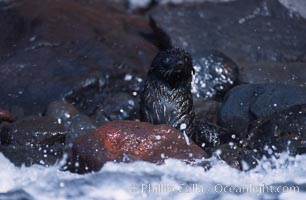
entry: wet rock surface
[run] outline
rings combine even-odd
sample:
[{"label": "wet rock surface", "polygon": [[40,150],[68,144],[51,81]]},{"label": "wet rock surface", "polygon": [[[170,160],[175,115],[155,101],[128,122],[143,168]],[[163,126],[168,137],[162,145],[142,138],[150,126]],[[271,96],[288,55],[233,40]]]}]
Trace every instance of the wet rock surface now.
[{"label": "wet rock surface", "polygon": [[75,106],[79,110],[83,113],[95,119],[96,123],[100,125],[113,120],[117,120],[134,119],[139,118],[139,95],[141,91],[143,84],[143,78],[130,72],[122,73],[122,71],[126,70],[126,66],[118,66],[117,70],[119,75],[115,77],[110,78],[107,74],[105,78],[102,78],[96,75],[94,77],[86,79],[82,81],[71,91],[65,96],[65,100]]},{"label": "wet rock surface", "polygon": [[199,119],[202,121],[206,121],[214,124],[218,124],[219,116],[219,111],[221,107],[222,103],[217,101],[212,100],[198,99],[194,99],[193,104],[196,116]]},{"label": "wet rock surface", "polygon": [[[269,102],[272,103],[281,99],[286,101],[283,105],[276,108],[276,106],[272,106],[264,107],[264,102],[268,102],[265,96],[265,100],[259,104],[263,107],[257,107],[255,110],[263,115],[258,115],[252,114],[252,108],[253,104],[256,105],[257,98],[259,95],[250,100],[249,99],[250,104],[243,108],[248,110],[253,116],[247,124],[247,128],[243,134],[233,134],[233,132],[227,132],[233,135],[231,139],[225,142],[221,142],[220,138],[222,138],[222,131],[217,131],[212,134],[203,131],[203,137],[199,139],[208,141],[207,136],[214,135],[220,145],[213,146],[212,144],[202,148],[209,154],[215,154],[230,165],[241,170],[248,170],[254,168],[262,157],[270,158],[273,157],[278,157],[280,153],[287,152],[291,155],[294,156],[306,153],[305,120],[305,103],[297,103],[301,105],[294,105],[290,104],[289,97],[296,98],[298,99],[298,94],[285,96],[289,98],[280,98],[275,91],[280,92],[281,90],[278,85],[277,89],[268,95],[273,94],[274,100]],[[282,85],[284,87],[294,92],[294,88]],[[240,113],[235,111],[233,106],[233,113],[239,114]],[[274,86],[274,89],[276,85],[264,85],[268,87]],[[265,112],[260,112],[260,109],[265,109]],[[250,88],[251,85],[245,85]],[[242,93],[247,94],[247,92],[242,92]],[[236,124],[236,127],[241,127]],[[243,119],[247,119],[240,116]]]},{"label": "wet rock surface", "polygon": [[[0,107],[17,113],[22,116],[32,114],[42,113],[50,101],[59,99],[67,95],[84,80],[93,79],[97,77],[103,81],[110,80],[109,86],[117,85],[127,73],[140,76],[145,74],[145,67],[150,65],[151,59],[157,51],[153,44],[144,39],[141,34],[150,34],[152,31],[147,20],[116,9],[106,2],[93,1],[89,3],[81,1],[66,0],[57,2],[49,1],[42,2],[26,0],[18,2],[12,1],[9,6],[1,7],[0,14],[1,22],[0,27],[1,31],[0,36],[0,71],[1,75],[0,82],[0,94],[1,98]],[[121,84],[117,91],[125,90],[127,85]],[[97,88],[97,94],[101,88]]]},{"label": "wet rock surface", "polygon": [[208,99],[217,98],[218,96],[222,96],[231,88],[237,83],[238,79],[238,67],[234,61],[233,61],[225,55],[220,52],[216,51],[212,51],[207,53],[203,53],[201,59],[194,58],[194,65],[195,73],[193,77],[192,86],[192,91],[195,97],[200,98]]},{"label": "wet rock surface", "polygon": [[[206,53],[212,49],[216,49],[225,54],[238,64],[239,69],[243,72],[239,76],[239,80],[249,83],[259,83],[272,81],[283,82],[299,82],[299,84],[305,84],[305,79],[299,72],[305,73],[304,67],[305,65],[306,43],[303,38],[306,33],[306,21],[302,18],[286,8],[276,0],[251,0],[246,3],[242,0],[220,3],[205,2],[201,3],[188,3],[177,5],[159,5],[152,9],[149,13],[153,18],[158,26],[168,35],[173,45],[184,47],[190,52],[195,61],[200,60]],[[289,81],[295,73],[301,80]],[[286,73],[285,66],[289,70],[293,69],[293,74]],[[267,71],[271,73],[271,76],[267,75]]]},{"label": "wet rock surface", "polygon": [[243,67],[239,72],[239,82],[242,83],[256,84],[263,83],[276,83],[290,85],[295,85],[305,87],[306,81],[306,60],[302,62],[286,63],[259,63],[255,64],[245,65]]},{"label": "wet rock surface", "polygon": [[232,141],[231,135],[227,130],[214,124],[205,121],[201,121],[197,120],[196,123],[196,132],[192,139],[193,139],[196,144],[201,147],[205,149],[207,147],[216,147],[222,144],[228,143]]},{"label": "wet rock surface", "polygon": [[46,115],[46,116],[54,118],[59,124],[63,125],[63,126],[67,132],[65,136],[65,144],[69,146],[73,141],[75,139],[82,135],[86,134],[91,131],[95,130],[97,127],[97,125],[94,120],[87,116],[79,112],[74,106],[63,100],[61,101],[55,101],[50,103],[47,110]]},{"label": "wet rock surface", "polygon": [[228,143],[230,144],[224,144],[219,146],[217,150],[215,151],[218,157],[223,160],[228,164],[233,167],[239,170],[243,170],[246,171],[256,167],[257,164],[259,159],[262,158],[263,154],[258,152],[251,149],[240,147],[233,143]]},{"label": "wet rock surface", "polygon": [[[219,3],[210,2],[173,4],[162,4],[135,9],[132,14],[126,1],[87,1],[83,0],[43,1],[25,0],[21,1],[0,1],[0,98],[0,151],[17,166],[37,164],[49,166],[61,159],[64,149],[73,146],[69,151],[70,161],[69,170],[80,173],[99,170],[107,161],[124,162],[142,160],[160,164],[167,158],[176,158],[191,162],[196,158],[214,156],[241,170],[248,170],[256,166],[258,158],[276,156],[286,150],[292,155],[306,154],[305,118],[306,90],[300,86],[306,86],[306,43],[304,39],[306,31],[306,21],[298,15],[282,6],[277,0],[249,0],[247,4],[242,0]],[[177,130],[164,125],[155,125],[138,122],[111,122],[114,121],[139,119],[139,95],[143,89],[146,75],[152,60],[158,51],[173,46],[183,47],[192,54],[195,72],[193,79],[193,97],[197,134],[187,141],[183,134]]]},{"label": "wet rock surface", "polygon": [[239,134],[245,134],[251,122],[258,119],[264,118],[282,111],[292,106],[301,104],[305,104],[306,95],[306,91],[303,87],[280,85],[282,84],[248,84],[244,85],[240,85],[232,89],[227,95],[220,110],[220,121],[221,125],[233,132]]},{"label": "wet rock surface", "polygon": [[66,132],[63,126],[56,121],[52,118],[46,117],[31,116],[10,124],[3,124],[0,128],[0,140],[1,138],[0,152],[4,154],[8,158],[16,165],[19,166],[24,165],[29,166],[35,164],[39,164],[48,166],[52,165],[61,158],[64,145]]},{"label": "wet rock surface", "polygon": [[269,148],[275,153],[280,153],[284,151],[288,151],[291,155],[301,154],[305,153],[306,147],[306,131],[306,108],[305,104],[301,105],[294,106],[284,111],[277,114],[258,121],[254,125],[254,126],[250,131],[248,135],[249,140],[253,148],[265,148],[266,145]]},{"label": "wet rock surface", "polygon": [[207,154],[191,141],[186,140],[185,136],[180,132],[172,127],[165,125],[155,125],[143,122],[127,121],[123,121],[119,122],[110,122],[100,127],[96,130],[86,135],[82,136],[75,141],[71,150],[70,151],[70,158],[68,158],[68,169],[75,172],[82,173],[89,171],[98,171],[107,161],[124,162],[129,162],[138,160],[142,160],[161,164],[166,158],[174,158],[190,162],[207,157]]}]

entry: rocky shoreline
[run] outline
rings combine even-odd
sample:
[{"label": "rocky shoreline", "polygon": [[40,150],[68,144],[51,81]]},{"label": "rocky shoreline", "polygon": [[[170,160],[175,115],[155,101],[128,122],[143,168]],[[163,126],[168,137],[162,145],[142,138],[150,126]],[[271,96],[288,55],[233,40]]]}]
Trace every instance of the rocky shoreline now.
[{"label": "rocky shoreline", "polygon": [[[305,141],[305,117],[306,91],[305,86],[306,44],[303,38],[306,33],[306,20],[297,14],[294,14],[276,0],[249,0],[247,4],[242,0],[221,3],[205,2],[174,5],[170,4],[155,5],[152,9],[131,12],[116,4],[105,1],[85,1],[65,0],[56,2],[24,0],[19,2],[15,1],[0,4],[0,63],[0,151],[17,166],[38,164],[48,166],[55,164],[67,153],[69,170],[80,173],[99,170],[107,161],[126,162],[141,160],[161,164],[167,158],[177,158],[192,164],[197,164],[194,160],[216,156],[239,170],[248,170],[256,166],[258,158],[276,156],[286,150],[292,155],[304,154],[306,150]],[[196,74],[192,77],[194,109],[198,119],[198,124],[203,130],[200,135],[187,141],[180,131],[165,125],[153,125],[140,122],[139,108],[140,96],[149,67],[154,56],[161,50],[173,46],[183,47],[192,54]]]}]

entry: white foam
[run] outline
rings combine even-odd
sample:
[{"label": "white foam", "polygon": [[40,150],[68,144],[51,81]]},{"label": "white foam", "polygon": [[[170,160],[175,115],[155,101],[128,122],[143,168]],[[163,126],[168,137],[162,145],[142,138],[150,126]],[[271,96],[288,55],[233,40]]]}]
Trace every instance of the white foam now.
[{"label": "white foam", "polygon": [[[282,154],[279,159],[263,159],[258,167],[247,172],[242,172],[232,168],[223,162],[216,159],[211,159],[213,166],[210,170],[206,171],[201,167],[190,166],[178,160],[168,159],[165,164],[159,166],[148,162],[123,163],[119,164],[112,163],[108,163],[98,172],[94,174],[79,175],[68,172],[63,172],[58,170],[58,166],[47,168],[41,166],[35,165],[31,167],[25,167],[17,168],[0,153],[0,192],[7,192],[11,190],[22,189],[35,198],[44,200],[55,199],[61,200],[68,199],[86,199],[90,200],[102,198],[113,199],[157,198],[174,199],[188,199],[206,197],[205,199],[214,199],[217,195],[219,199],[260,199],[264,194],[258,194],[254,192],[239,194],[224,192],[216,192],[214,188],[228,186],[243,187],[282,184],[294,184],[299,185],[306,184],[306,156],[289,157],[287,154]],[[297,199],[306,194],[305,192],[301,191],[299,193],[295,192],[283,193],[278,196],[282,199]],[[201,188],[211,190],[205,194],[200,191]],[[187,188],[188,184],[193,183],[197,188]]]}]

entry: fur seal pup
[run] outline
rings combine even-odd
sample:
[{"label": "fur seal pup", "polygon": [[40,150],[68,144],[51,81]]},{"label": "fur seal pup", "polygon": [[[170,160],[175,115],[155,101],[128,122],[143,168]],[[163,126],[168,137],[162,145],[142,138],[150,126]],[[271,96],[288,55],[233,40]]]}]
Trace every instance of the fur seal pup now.
[{"label": "fur seal pup", "polygon": [[155,124],[165,124],[170,125],[186,133],[190,138],[194,132],[194,124],[195,114],[193,108],[193,99],[191,89],[192,73],[194,73],[192,59],[189,53],[182,49],[178,48],[173,48],[159,52],[153,60],[145,84],[144,89],[141,95],[140,110],[141,120]]}]

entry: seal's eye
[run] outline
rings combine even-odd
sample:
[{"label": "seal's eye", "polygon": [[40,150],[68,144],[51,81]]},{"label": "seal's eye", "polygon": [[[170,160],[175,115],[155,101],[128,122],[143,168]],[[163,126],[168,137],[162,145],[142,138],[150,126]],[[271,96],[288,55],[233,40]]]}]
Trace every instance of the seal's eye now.
[{"label": "seal's eye", "polygon": [[163,59],[162,57],[161,63],[163,67],[170,67],[172,62],[170,58],[168,57],[164,57]]}]

